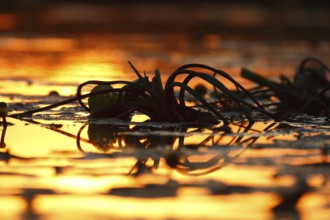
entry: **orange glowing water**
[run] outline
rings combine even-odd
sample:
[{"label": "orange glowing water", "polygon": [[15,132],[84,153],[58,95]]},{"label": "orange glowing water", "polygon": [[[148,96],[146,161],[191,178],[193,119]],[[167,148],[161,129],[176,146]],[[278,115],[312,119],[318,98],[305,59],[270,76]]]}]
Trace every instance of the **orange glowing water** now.
[{"label": "orange glowing water", "polygon": [[[0,174],[0,219],[73,219],[202,219],[276,219],[280,213],[272,209],[282,201],[281,192],[297,188],[295,174],[288,171],[294,166],[315,190],[303,195],[297,204],[297,210],[290,209],[286,210],[303,219],[326,219],[329,213],[329,187],[328,174],[316,167],[315,172],[305,174],[302,165],[329,161],[329,154],[321,155],[319,147],[300,149],[295,147],[285,148],[297,140],[294,132],[280,133],[262,133],[269,123],[256,123],[251,131],[244,133],[241,142],[235,142],[240,136],[216,134],[215,139],[221,137],[215,148],[211,140],[194,150],[184,149],[187,161],[191,162],[191,171],[173,170],[166,165],[165,158],[168,153],[178,149],[178,141],[160,144],[149,148],[133,148],[127,147],[108,150],[106,154],[97,149],[89,140],[88,127],[81,132],[81,147],[85,152],[78,151],[75,138],[81,128],[88,120],[86,112],[75,112],[76,115],[64,115],[65,110],[60,108],[51,113],[54,118],[47,118],[45,113],[40,115],[32,122],[8,118],[9,125],[5,138],[6,148],[1,149]],[[277,78],[280,72],[292,76],[296,66],[303,57],[315,54],[329,59],[330,52],[323,47],[302,42],[281,42],[275,45],[265,42],[251,42],[229,41],[216,35],[204,36],[199,43],[189,36],[182,35],[164,36],[143,35],[132,35],[61,37],[37,37],[33,38],[15,37],[0,37],[0,81],[0,100],[11,104],[24,103],[38,103],[41,99],[52,102],[51,98],[47,96],[51,91],[56,91],[62,96],[70,96],[75,94],[77,85],[87,80],[113,80],[117,79],[132,80],[136,77],[127,63],[128,59],[142,72],[152,74],[155,68],[159,68],[163,74],[164,79],[180,65],[188,63],[202,63],[227,71],[248,87],[247,82],[238,77],[240,68],[247,67],[262,73],[269,77]],[[139,176],[128,175],[138,160],[148,155],[147,165],[152,166],[159,155],[159,164]],[[185,145],[193,145],[212,134],[209,130],[202,133],[193,133],[185,138]],[[257,137],[258,141],[251,146],[243,141],[251,137]],[[329,135],[327,128],[314,133]],[[242,129],[232,124],[233,131],[240,133]],[[0,22],[0,28],[14,24]],[[159,135],[158,139],[171,134],[164,132]],[[328,147],[328,140],[324,139],[323,147]],[[59,129],[48,129],[55,125],[60,125]],[[227,191],[220,191],[226,186]],[[156,188],[149,187],[154,183]]]}]

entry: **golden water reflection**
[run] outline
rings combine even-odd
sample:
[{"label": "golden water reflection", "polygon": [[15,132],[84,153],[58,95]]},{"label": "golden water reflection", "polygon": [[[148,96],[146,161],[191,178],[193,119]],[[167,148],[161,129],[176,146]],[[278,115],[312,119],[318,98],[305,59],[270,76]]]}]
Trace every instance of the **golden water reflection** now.
[{"label": "golden water reflection", "polygon": [[[112,122],[103,124],[88,119],[86,113],[73,104],[22,120],[8,118],[9,125],[5,137],[6,148],[0,149],[0,219],[138,219],[293,219],[327,219],[329,211],[329,140],[328,127],[297,125],[284,129],[288,124],[257,122],[250,126],[239,122],[229,125],[233,133],[226,133],[219,125],[218,130],[175,127],[164,128],[150,124],[146,127]],[[77,37],[36,37],[30,38],[18,37],[0,38],[1,83],[0,87],[1,101],[26,108],[34,108],[74,94],[78,84],[91,79],[103,80],[126,79],[131,80],[134,76],[126,61],[131,60],[141,72],[151,73],[157,67],[165,76],[183,64],[195,62],[217,67],[237,76],[241,67],[250,67],[275,79],[280,73],[292,75],[301,58],[318,52],[327,64],[329,42],[316,45],[304,42],[285,42],[272,44],[264,42],[234,42],[216,35],[202,36],[199,40],[185,35],[163,36],[141,35],[117,35],[100,38],[88,35]],[[47,96],[52,90],[60,93],[59,97]],[[312,136],[322,135],[316,142]]]},{"label": "golden water reflection", "polygon": [[[2,218],[9,217],[13,219],[54,218],[69,219],[73,217],[85,218],[164,219],[168,218],[181,219],[223,219],[265,219],[276,219],[287,214],[305,219],[324,219],[328,210],[329,183],[326,179],[328,174],[316,169],[310,172],[298,167],[323,162],[319,149],[292,149],[282,150],[273,148],[276,126],[272,126],[274,130],[264,132],[270,123],[257,123],[247,130],[232,127],[236,133],[228,134],[224,132],[212,133],[207,129],[197,136],[177,131],[171,134],[167,132],[163,133],[157,128],[155,133],[152,133],[152,124],[149,133],[136,131],[117,136],[108,129],[109,124],[102,125],[112,141],[118,138],[129,138],[130,144],[108,149],[107,153],[103,154],[90,137],[87,129],[81,133],[80,139],[82,152],[77,149],[75,135],[84,122],[61,121],[64,134],[47,127],[47,120],[40,120],[41,124],[13,119],[7,119],[11,124],[8,128],[5,141],[7,146],[1,153],[0,179],[1,193],[0,205],[8,200],[13,202],[0,207],[9,210],[0,214]],[[286,204],[287,197],[294,199],[298,194],[297,203],[274,209],[280,204]],[[278,137],[284,144],[279,146],[285,148],[285,144],[293,143],[290,139]],[[178,165],[171,164],[169,157],[178,155]],[[175,138],[184,138],[186,134],[188,139],[194,136],[194,140],[175,142]],[[310,193],[304,188],[305,181],[312,188]],[[315,157],[312,162],[299,155]],[[140,143],[140,147],[131,145],[136,141]],[[211,134],[214,142],[206,141]],[[298,159],[302,161],[297,166],[294,161]],[[287,172],[281,173],[283,167]],[[112,129],[122,125],[115,125]],[[226,138],[220,140],[221,135]],[[193,128],[188,131],[195,132]],[[242,214],[237,214],[238,209]],[[312,210],[318,209],[317,213]],[[131,171],[135,167],[136,171]]]}]

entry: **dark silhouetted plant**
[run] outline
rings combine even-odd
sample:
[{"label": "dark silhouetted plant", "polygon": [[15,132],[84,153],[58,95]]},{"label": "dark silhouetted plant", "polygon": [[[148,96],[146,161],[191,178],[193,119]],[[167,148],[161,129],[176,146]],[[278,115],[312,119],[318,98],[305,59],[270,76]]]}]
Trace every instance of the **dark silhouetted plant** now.
[{"label": "dark silhouetted plant", "polygon": [[[82,107],[91,114],[91,117],[113,117],[130,120],[129,119],[133,112],[139,112],[148,116],[150,121],[161,122],[194,122],[199,123],[218,124],[221,119],[226,126],[229,122],[223,114],[221,109],[227,107],[224,97],[231,100],[230,106],[232,111],[242,112],[251,123],[253,120],[250,114],[251,111],[257,111],[273,118],[277,116],[265,110],[263,106],[241,85],[224,71],[218,70],[205,65],[197,64],[184,65],[171,74],[163,86],[159,70],[155,70],[155,74],[151,80],[145,75],[143,77],[136,68],[130,63],[131,66],[138,77],[136,81],[88,81],[78,86],[77,97],[83,97],[82,93],[84,86],[95,85],[88,97],[88,101],[86,104],[81,98],[79,101]],[[199,91],[204,87],[194,89],[188,84],[193,80],[197,80],[201,84],[207,84],[207,87],[212,87],[217,95],[218,100],[211,102],[205,97],[205,91]],[[228,88],[222,80],[229,82],[237,89],[233,91]],[[186,105],[193,100],[194,104]],[[94,95],[96,92],[104,94]]]},{"label": "dark silhouetted plant", "polygon": [[[30,116],[35,113],[76,101],[89,113],[91,118],[118,118],[127,121],[131,121],[131,117],[134,113],[138,112],[148,116],[150,121],[159,122],[200,123],[208,126],[218,124],[222,121],[224,125],[228,125],[232,119],[225,112],[237,112],[240,120],[246,119],[250,122],[254,122],[257,113],[276,120],[286,119],[291,120],[300,113],[312,114],[318,116],[330,116],[329,91],[330,87],[329,78],[329,68],[318,59],[308,58],[302,62],[292,82],[284,76],[280,76],[281,82],[274,82],[246,69],[242,69],[242,76],[258,84],[258,87],[248,90],[225,72],[202,64],[190,64],[181,66],[169,76],[166,82],[162,82],[160,72],[157,68],[154,75],[150,81],[146,74],[143,75],[129,62],[137,77],[134,81],[119,80],[115,81],[87,81],[78,86],[76,96],[67,100],[45,107],[9,116],[15,117]],[[208,98],[205,93],[205,88],[212,88],[213,99]],[[192,87],[191,81],[198,82],[198,86]],[[89,88],[94,86],[90,92],[85,93],[85,88]],[[276,102],[272,101],[275,96],[279,100]],[[312,67],[310,63],[315,63]]]},{"label": "dark silhouetted plant", "polygon": [[267,88],[267,93],[259,93],[270,100],[272,96],[275,97],[280,101],[277,102],[275,111],[277,115],[280,115],[286,117],[294,117],[301,113],[317,116],[330,116],[330,71],[329,67],[319,60],[314,58],[305,58],[300,65],[292,81],[284,76],[280,76],[280,82],[275,82],[267,79],[254,72],[242,68],[241,76],[250,80],[258,84],[259,86]]},{"label": "dark silhouetted plant", "polygon": [[[215,115],[213,115],[209,112],[205,111],[199,111],[192,107],[177,104],[171,101],[176,98],[174,93],[169,93],[164,89],[159,70],[155,70],[155,74],[151,80],[146,76],[142,76],[130,62],[131,66],[138,77],[139,78],[132,82],[126,81],[88,81],[78,86],[77,97],[83,97],[82,93],[83,87],[90,85],[95,85],[88,99],[88,106],[84,103],[83,99],[79,99],[80,104],[86,111],[90,112],[91,117],[114,117],[124,119],[129,119],[133,112],[139,112],[148,116],[151,121],[162,122],[193,122],[218,123],[217,111],[214,110]],[[195,92],[189,87],[182,85],[182,87],[186,87],[193,94],[204,104],[208,105],[207,101],[200,95]],[[105,94],[93,96],[92,94],[97,91]]]}]

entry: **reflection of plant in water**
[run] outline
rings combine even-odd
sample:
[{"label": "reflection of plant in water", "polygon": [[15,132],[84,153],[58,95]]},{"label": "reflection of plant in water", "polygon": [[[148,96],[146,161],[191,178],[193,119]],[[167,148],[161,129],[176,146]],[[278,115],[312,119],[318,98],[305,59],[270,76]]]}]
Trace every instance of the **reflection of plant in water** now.
[{"label": "reflection of plant in water", "polygon": [[[107,152],[111,150],[115,150],[132,147],[140,149],[144,149],[153,148],[157,146],[164,145],[172,145],[176,138],[175,136],[162,136],[152,133],[152,131],[157,131],[157,129],[144,126],[134,125],[136,126],[122,125],[100,124],[89,123],[88,126],[88,132],[87,130],[89,140],[97,149],[103,152]],[[80,145],[80,134],[87,125],[83,125],[78,133],[77,137],[78,141],[77,140],[78,147],[82,152],[83,150]],[[178,128],[174,130],[183,132],[183,130]]]},{"label": "reflection of plant in water", "polygon": [[[144,124],[131,126],[115,125],[106,124],[106,125],[92,123],[88,125],[88,133],[89,141],[99,150],[103,152],[107,152],[132,149],[139,150],[136,155],[137,161],[129,173],[133,175],[138,175],[142,173],[149,172],[154,168],[158,168],[161,159],[163,157],[168,166],[184,174],[191,175],[200,175],[212,172],[221,168],[236,159],[244,150],[248,146],[256,142],[260,136],[249,136],[248,132],[252,131],[258,133],[268,131],[274,128],[278,124],[272,123],[261,131],[253,129],[253,125],[249,123],[238,122],[230,125],[232,131],[237,132],[237,134],[230,133],[226,130],[219,128],[214,128],[210,129],[191,127],[183,124],[172,127],[162,128],[150,126]],[[204,137],[190,143],[189,137],[197,133],[203,134],[204,131]],[[84,152],[80,145],[80,134],[82,130],[87,125],[84,125],[77,136],[77,145],[79,150]],[[206,153],[204,149],[207,149]]]},{"label": "reflection of plant in water", "polygon": [[8,124],[6,119],[7,113],[7,104],[4,102],[0,102],[0,115],[2,119],[3,131],[2,129],[0,144],[0,148],[5,148],[6,146],[5,141],[5,137],[7,126]]},{"label": "reflection of plant in water", "polygon": [[[191,175],[202,175],[216,171],[229,164],[241,155],[245,150],[248,147],[257,141],[261,136],[249,136],[248,132],[252,131],[258,133],[265,132],[271,130],[278,125],[275,123],[271,123],[261,131],[253,129],[253,124],[239,122],[230,124],[231,128],[236,127],[237,131],[228,136],[228,132],[221,135],[210,135],[203,140],[196,144],[187,146],[183,144],[176,150],[165,156],[165,159],[168,165],[182,174]],[[181,151],[187,147],[195,149],[206,147],[207,146],[207,153],[202,153],[197,150],[190,155]],[[198,155],[204,156],[200,161],[196,159]],[[210,141],[211,141],[210,147],[205,144]],[[209,158],[205,161],[205,155]],[[183,139],[181,143],[185,143]]]},{"label": "reflection of plant in water", "polygon": [[99,150],[103,152],[107,152],[111,149],[115,148],[121,149],[123,146],[123,139],[122,135],[118,134],[120,131],[124,131],[128,129],[125,125],[124,127],[119,126],[115,126],[107,125],[107,126],[99,124],[90,124],[88,127],[88,136],[91,143]]},{"label": "reflection of plant in water", "polygon": [[[231,133],[221,127],[205,129],[205,128],[178,127],[179,123],[171,128],[173,130],[164,134],[164,129],[168,132],[168,127],[153,126],[143,123],[120,125],[109,125],[89,124],[89,126],[94,125],[88,133],[90,140],[94,145],[101,144],[100,151],[113,151],[118,153],[118,148],[122,154],[100,154],[97,159],[105,158],[114,159],[118,155],[122,156],[125,155],[125,150],[129,148],[128,153],[130,157],[134,155],[137,159],[136,163],[129,172],[130,175],[138,175],[146,173],[152,173],[157,167],[160,159],[164,158],[168,165],[179,172],[185,175],[203,175],[215,171],[232,162],[243,153],[246,148],[241,146],[253,144],[257,141],[260,135],[250,135],[246,134],[251,131],[261,135],[260,132],[271,130],[279,124],[272,123],[264,129],[258,131],[253,125],[239,121],[239,122],[229,124]],[[289,212],[299,217],[300,214],[297,208],[297,204],[306,193],[311,192],[322,191],[314,186],[310,186],[307,181],[307,175],[319,176],[323,172],[323,176],[328,176],[327,169],[328,164],[324,164],[324,169],[318,171],[314,168],[320,164],[308,164],[295,167],[302,171],[302,179],[298,179],[297,173],[294,168],[286,163],[282,164],[284,172],[292,171],[290,175],[296,179],[296,183],[289,186],[264,186],[262,185],[252,186],[242,183],[237,184],[208,180],[206,182],[200,181],[169,181],[165,183],[151,183],[141,184],[132,187],[120,186],[111,187],[109,191],[101,194],[113,196],[126,196],[140,198],[154,198],[175,197],[180,189],[190,187],[194,188],[198,187],[209,192],[209,196],[218,195],[248,194],[253,197],[255,193],[264,192],[278,195],[280,199],[279,203],[272,209],[274,216],[282,218],[284,214]],[[54,192],[35,189],[21,194],[17,194],[25,199],[28,205],[26,212],[26,216],[39,213],[34,213],[33,204],[34,198],[45,194],[50,196]],[[205,138],[200,138],[198,143],[185,142],[195,132],[207,134]],[[265,158],[260,157],[256,157],[256,163],[248,162],[248,166],[252,167],[257,164],[260,165]],[[166,150],[164,146],[172,145],[174,143],[178,143],[177,147]],[[304,147],[301,143],[291,142],[297,146]],[[23,158],[15,157],[15,160],[26,160]],[[86,160],[88,153],[86,157],[74,159]],[[267,148],[275,147],[279,147],[271,145]],[[307,143],[306,139],[300,142]],[[118,145],[118,140],[123,143]],[[235,163],[236,165],[241,163],[241,161]],[[285,146],[290,147],[288,142]],[[161,141],[160,137],[165,137]],[[311,170],[306,172],[307,168]],[[130,151],[133,147],[134,151]],[[274,163],[270,165],[274,167]],[[279,175],[283,175],[280,171]]]},{"label": "reflection of plant in water", "polygon": [[[89,140],[97,149],[103,152],[108,152],[112,150],[116,151],[119,150],[136,149],[143,152],[136,156],[138,160],[130,172],[130,174],[137,174],[141,173],[141,170],[145,170],[151,169],[146,163],[150,158],[153,162],[152,168],[157,168],[162,156],[159,152],[155,153],[151,150],[161,146],[172,146],[178,137],[175,134],[171,135],[161,135],[161,130],[143,125],[138,125],[132,126],[124,125],[94,124],[92,123],[88,125],[88,131],[87,131]],[[78,148],[81,152],[85,152],[80,145],[80,134],[86,125],[84,125],[80,130],[77,136],[77,144]],[[188,129],[184,127],[176,128],[171,127],[170,130],[175,133],[178,132],[184,132]]]}]

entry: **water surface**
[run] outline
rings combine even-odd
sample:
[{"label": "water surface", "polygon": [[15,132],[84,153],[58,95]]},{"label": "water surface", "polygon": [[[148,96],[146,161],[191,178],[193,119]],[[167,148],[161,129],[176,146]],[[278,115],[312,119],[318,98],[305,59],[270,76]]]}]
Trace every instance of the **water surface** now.
[{"label": "water surface", "polygon": [[[119,120],[89,120],[88,115],[76,102],[20,120],[10,118],[5,138],[6,147],[1,149],[0,182],[0,219],[110,219],[322,219],[327,219],[330,213],[329,156],[329,122],[322,118],[309,118],[307,123],[295,123],[267,121],[259,121],[251,125],[237,121],[231,125],[232,135],[218,130],[196,128],[169,130],[169,124],[148,124],[146,129],[135,129],[139,124],[130,125]],[[132,80],[136,77],[126,61],[131,61],[141,71],[151,75],[155,68],[160,68],[164,79],[179,66],[188,63],[202,63],[227,71],[246,87],[253,86],[239,77],[240,67],[247,67],[275,80],[281,73],[292,77],[300,61],[307,56],[317,56],[329,64],[330,42],[317,43],[288,41],[271,42],[232,40],[224,39],[217,35],[206,35],[198,39],[182,34],[159,36],[143,34],[130,35],[120,34],[99,37],[92,35],[57,37],[43,37],[1,36],[0,41],[1,52],[0,57],[1,71],[0,100],[8,103],[10,113],[41,107],[67,98],[75,94],[77,85],[89,79],[110,80],[121,79]],[[173,158],[179,162],[175,167],[171,163]],[[55,90],[59,95],[48,95]]]}]

